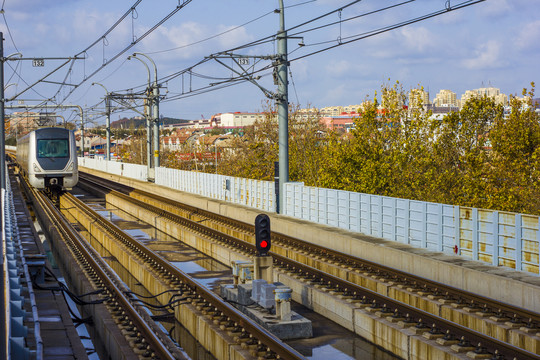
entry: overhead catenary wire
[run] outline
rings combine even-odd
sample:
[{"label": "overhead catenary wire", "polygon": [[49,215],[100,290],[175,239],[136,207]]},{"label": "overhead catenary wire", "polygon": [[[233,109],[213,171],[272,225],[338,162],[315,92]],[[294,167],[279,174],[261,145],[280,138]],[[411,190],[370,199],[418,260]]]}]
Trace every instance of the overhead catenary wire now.
[{"label": "overhead catenary wire", "polygon": [[[341,19],[330,23],[305,30],[295,33],[289,34],[289,36],[298,36],[302,34],[305,34],[309,32],[340,24],[360,18],[378,13],[410,3],[417,0],[408,0],[397,4],[392,5],[354,16],[345,19]],[[299,27],[294,27],[288,30],[289,31],[293,30]]]},{"label": "overhead catenary wire", "polygon": [[[218,90],[246,82],[246,77],[258,75],[267,76],[273,65],[269,64],[257,69],[253,68],[242,76],[221,77],[204,74],[203,71],[193,71],[198,67],[212,59],[206,58],[186,68],[164,76],[158,79],[160,83],[168,82],[185,74],[191,77],[218,82],[191,89],[180,94],[164,96],[161,102],[169,102]],[[344,45],[406,26],[481,2],[486,0],[468,0],[452,6],[446,6],[440,10],[380,28],[357,34],[319,42],[305,45],[306,49],[329,44],[329,46],[304,54],[298,53],[298,57],[290,58],[289,62],[297,61]],[[389,6],[310,28],[301,30],[306,26],[360,2],[362,0],[355,0],[333,10],[287,29],[289,36],[295,36],[344,23],[362,17],[378,13],[416,1],[408,0]],[[229,54],[235,51],[243,50],[269,42],[274,42],[277,35],[273,34],[227,50],[212,54]],[[127,51],[135,44],[130,44],[76,85],[64,97],[60,102],[67,100],[76,89],[81,86],[84,82]],[[176,9],[137,40],[137,43],[175,14],[180,9]],[[99,43],[107,34],[107,32],[79,54],[83,54],[93,46]],[[67,75],[66,78],[52,99],[54,100],[62,88],[66,87]],[[124,15],[127,16],[133,11],[131,7]],[[133,88],[146,88],[147,83]],[[290,5],[295,6],[315,1],[311,0],[300,4]],[[126,106],[119,106],[118,109],[130,109]],[[152,53],[164,52],[174,49],[169,49]],[[257,18],[244,24],[248,24],[259,19]],[[121,68],[121,64],[115,71]],[[217,34],[211,38],[221,35]],[[116,92],[127,91],[127,89]],[[141,3],[137,0],[136,4]]]},{"label": "overhead catenary wire", "polygon": [[[274,42],[276,34],[273,34],[237,47],[215,53],[208,56],[204,59],[189,67],[167,76],[165,76],[159,79],[160,82],[166,82],[189,72],[193,72],[193,68],[201,65],[207,61],[213,56],[217,56],[221,54],[228,54],[238,50],[262,44],[266,42]],[[296,29],[341,11],[362,1],[363,0],[355,0],[340,7],[325,13],[321,15],[297,25],[294,26],[286,30],[286,32]],[[408,0],[400,3],[389,6],[356,16],[355,18],[363,16],[372,15],[376,13],[388,10],[392,8],[416,1],[417,0]],[[250,73],[250,75],[270,69],[273,65],[269,65]],[[335,25],[336,21],[323,26],[316,27],[319,28]],[[238,77],[230,77],[228,81],[238,81]],[[299,32],[291,36],[299,35],[304,32]],[[306,31],[311,31],[314,29],[307,29]],[[145,85],[141,85],[137,87],[142,87]],[[346,19],[346,21],[354,19]],[[301,4],[309,3],[310,1]]]},{"label": "overhead catenary wire", "polygon": [[[405,21],[360,34],[350,36],[340,39],[340,41],[333,45],[289,60],[290,62],[299,60],[323,52],[348,44],[390,31],[422,21],[448,13],[448,12],[460,9],[482,2],[487,0],[468,0],[455,5],[450,8],[446,7],[443,9]],[[336,42],[336,39],[314,44],[317,45]]]},{"label": "overhead catenary wire", "polygon": [[[179,11],[193,1],[191,0],[184,0],[181,4],[177,5],[177,7],[162,19],[143,34],[136,39],[135,39],[127,46],[122,50],[115,55],[109,60],[105,62],[93,72],[82,80],[70,90],[68,94],[64,97],[63,101],[67,100],[72,93],[80,86],[99,72],[104,68],[137,44],[145,38],[173,16]],[[56,94],[58,94],[62,87],[60,87]],[[67,80],[65,78],[64,82]]]},{"label": "overhead catenary wire", "polygon": [[[338,41],[334,39],[310,45],[312,46],[330,43],[334,43],[334,45],[305,54],[288,60],[292,62],[311,56],[357,41],[393,30],[435,17],[485,1],[486,0],[467,0],[450,7],[446,6],[442,9],[407,20],[366,32],[342,38]],[[213,88],[209,85],[162,101],[170,101],[185,98],[207,92],[217,90],[219,88]],[[228,86],[220,86],[223,88],[241,83],[247,81],[242,77],[238,76],[229,78],[229,82]],[[224,54],[256,44],[260,43],[261,39],[226,51],[215,54]],[[368,14],[372,14],[409,3],[416,0],[409,0],[391,6],[369,12]],[[270,64],[249,73],[250,76],[269,70],[274,66]],[[196,66],[202,64],[202,61],[197,64],[169,76],[169,80],[189,70],[190,72]],[[344,8],[342,7],[320,16],[314,19],[319,19],[324,16],[335,13]],[[300,26],[313,22],[313,19],[289,29],[296,29]],[[350,6],[359,1],[354,1],[346,6]],[[362,14],[355,17],[366,16],[366,14]],[[299,32],[294,35],[303,34]],[[310,29],[306,31],[311,31],[314,29]],[[267,36],[265,39],[271,38]]]},{"label": "overhead catenary wire", "polygon": [[[151,33],[193,0],[185,0],[177,5],[174,10],[170,12],[156,24],[110,59],[106,61],[98,68],[89,75],[84,77],[79,83],[75,84],[67,94],[60,100],[58,100],[58,104],[65,102],[70,97],[72,93],[88,80],[127,51],[145,38]],[[138,0],[119,19],[101,36],[92,43],[86,48],[75,55],[76,58],[87,53],[87,51],[98,44],[120,24],[143,0]],[[46,100],[44,101],[48,102],[52,99],[56,99],[64,87],[68,85],[67,80],[72,73],[73,67],[76,60],[72,60],[69,68],[62,82],[54,95]],[[46,78],[55,73],[67,64],[62,64],[62,66],[55,69],[55,70],[31,85],[26,89],[18,93],[10,99],[11,101],[15,99],[30,88],[32,88],[39,83],[44,82]]]},{"label": "overhead catenary wire", "polygon": [[[274,42],[275,35],[273,34],[237,47],[215,53],[209,56],[220,54],[229,53],[238,50],[262,44],[268,42]],[[160,82],[166,82],[180,76],[185,73],[190,72],[195,67],[204,63],[209,60],[206,58],[189,67],[159,79]],[[363,0],[355,0],[345,5],[303,23],[292,28],[291,29],[297,28],[331,15],[339,11],[362,1]],[[224,34],[228,32],[227,31],[208,38],[180,47],[181,48],[197,44]],[[241,26],[251,23],[269,14],[274,13],[274,11],[271,11],[261,16],[247,22]],[[314,0],[310,0],[301,3],[288,6],[286,8],[304,5],[316,1]],[[153,54],[173,50],[177,48],[172,49],[148,53]],[[143,87],[146,85],[138,85],[137,87]],[[415,0],[409,0],[406,2],[417,1]]]}]

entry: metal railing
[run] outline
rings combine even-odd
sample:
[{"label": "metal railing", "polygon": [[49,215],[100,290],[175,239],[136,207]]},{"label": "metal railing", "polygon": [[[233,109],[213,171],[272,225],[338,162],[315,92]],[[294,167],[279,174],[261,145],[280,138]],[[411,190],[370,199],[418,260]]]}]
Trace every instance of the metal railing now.
[{"label": "metal railing", "polygon": [[[3,293],[3,337],[2,355],[10,359],[29,359],[30,351],[26,340],[29,330],[24,323],[32,323],[32,329],[35,340],[34,358],[39,360],[43,358],[43,344],[41,339],[39,318],[31,280],[27,263],[20,242],[19,233],[10,182],[6,180],[6,191],[2,190],[2,244],[1,248],[2,258],[1,262],[4,276],[2,283]],[[24,304],[29,299],[31,312],[27,315]],[[27,294],[23,296],[23,288],[27,289]]]}]

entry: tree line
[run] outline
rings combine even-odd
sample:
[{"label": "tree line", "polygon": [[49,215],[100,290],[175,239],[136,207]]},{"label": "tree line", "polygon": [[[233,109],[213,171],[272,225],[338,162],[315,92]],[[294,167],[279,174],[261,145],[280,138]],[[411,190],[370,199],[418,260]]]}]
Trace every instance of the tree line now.
[{"label": "tree line", "polygon": [[[405,107],[407,97],[400,83],[391,86],[385,85],[373,99],[365,101],[349,132],[329,131],[320,122],[318,116],[302,117],[298,109],[292,109],[289,118],[289,133],[290,181],[302,181],[307,185],[439,203],[540,215],[540,117],[533,106],[534,82],[529,90],[523,89],[524,100],[511,96],[509,112],[489,97],[475,97],[468,100],[459,111],[451,112],[440,118],[433,118],[431,112],[425,110],[420,99],[414,99],[415,106]],[[235,138],[229,150],[222,155],[218,168],[220,174],[264,180],[274,180],[274,162],[278,160],[278,128],[274,110],[269,108],[264,119],[245,129],[244,136]]]}]

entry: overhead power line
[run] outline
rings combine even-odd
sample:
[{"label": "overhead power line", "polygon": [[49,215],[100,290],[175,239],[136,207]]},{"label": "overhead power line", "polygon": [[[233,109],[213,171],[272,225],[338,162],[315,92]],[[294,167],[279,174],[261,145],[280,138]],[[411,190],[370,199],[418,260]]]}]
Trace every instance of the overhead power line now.
[{"label": "overhead power line", "polygon": [[[179,11],[189,4],[193,0],[183,0],[181,4],[179,1],[179,3],[173,11],[172,11],[162,19],[143,34],[135,39],[127,46],[122,50],[115,55],[109,60],[106,61],[92,73],[86,77],[70,90],[68,94],[64,97],[63,101],[67,100],[76,89],[119,57],[124,54],[130,49],[141,41],[154,31],[173,16]],[[55,95],[56,96],[60,91],[62,87],[60,87]],[[94,42],[93,46],[99,42],[99,41]],[[68,74],[64,80],[64,83],[67,79]],[[78,54],[87,52],[86,50]],[[141,0],[136,3],[140,3]]]},{"label": "overhead power line", "polygon": [[319,45],[327,43],[337,43],[333,45],[289,60],[290,61],[296,61],[323,52],[348,44],[390,31],[403,27],[448,13],[452,11],[457,10],[482,2],[487,0],[468,0],[450,7],[446,7],[443,9],[424,15],[408,20],[374,30],[367,32],[342,38],[338,40],[330,40],[325,42],[321,42],[313,45]]},{"label": "overhead power line", "polygon": [[[403,27],[457,10],[485,1],[486,0],[467,0],[449,7],[447,2],[444,8],[439,10],[373,30],[354,35],[341,38],[337,40],[334,39],[305,46],[314,46],[334,43],[333,45],[290,59],[289,62],[297,61],[332,49]],[[247,81],[245,76],[233,76],[224,79],[213,76],[203,75],[198,72],[196,74],[193,70],[208,61],[208,57],[191,66],[159,79],[160,82],[167,82],[173,79],[186,74],[212,80],[219,80],[222,82],[202,86],[196,89],[191,89],[180,94],[169,97],[161,102],[166,102],[185,98],[214,91],[242,83]],[[407,0],[399,3],[350,17],[340,21],[336,21],[323,25],[297,32],[289,36],[297,36],[312,31],[338,24],[344,22],[389,10],[396,7],[405,5],[413,2],[416,0]],[[274,39],[276,35],[274,34],[237,47],[210,55],[215,56],[221,54],[230,54],[234,51],[256,46]],[[344,6],[331,11],[302,23],[294,26],[286,30],[288,32],[294,29],[299,29],[306,25],[330,15],[342,11],[345,7],[349,7],[361,1],[357,0],[349,3]],[[258,69],[254,69],[249,72],[249,76],[254,77],[255,75],[264,76],[268,76],[270,71],[274,65],[268,64]],[[141,88],[146,85],[140,85]]]}]

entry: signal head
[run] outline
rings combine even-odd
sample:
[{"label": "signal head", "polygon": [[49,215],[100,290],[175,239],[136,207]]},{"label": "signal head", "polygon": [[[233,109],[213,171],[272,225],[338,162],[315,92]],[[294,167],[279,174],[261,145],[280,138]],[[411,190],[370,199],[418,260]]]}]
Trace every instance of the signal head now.
[{"label": "signal head", "polygon": [[271,246],[271,241],[270,220],[267,214],[259,214],[255,220],[255,237],[256,247],[258,252],[258,256],[266,256],[270,250]]}]

